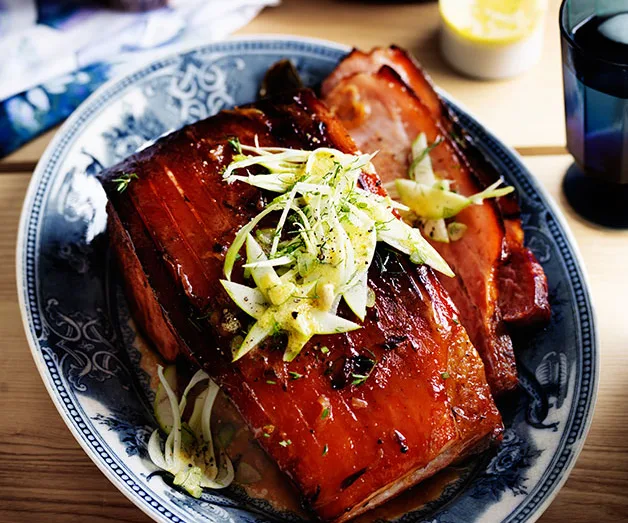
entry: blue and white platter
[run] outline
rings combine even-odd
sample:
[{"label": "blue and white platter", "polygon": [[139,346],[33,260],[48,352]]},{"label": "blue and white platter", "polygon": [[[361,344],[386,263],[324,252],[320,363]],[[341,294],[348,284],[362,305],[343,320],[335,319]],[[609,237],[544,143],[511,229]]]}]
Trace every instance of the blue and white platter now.
[{"label": "blue and white platter", "polygon": [[[262,75],[271,64],[282,58],[292,59],[307,85],[318,84],[349,49],[333,43],[289,37],[232,39],[166,57],[106,85],[82,104],[56,135],[36,169],[23,207],[17,249],[18,292],[25,328],[35,362],[59,412],[83,449],[118,489],[155,520],[163,522],[242,522],[299,521],[299,516],[279,510],[235,487],[221,491],[206,491],[198,501],[168,486],[161,477],[150,476],[156,470],[146,455],[147,440],[156,425],[151,406],[154,396],[147,371],[152,357],[134,328],[110,259],[106,237],[105,195],[94,175],[166,133],[230,107],[254,101]],[[561,488],[581,449],[592,417],[597,385],[599,353],[590,296],[577,250],[558,210],[515,154],[453,101],[449,101],[462,122],[520,196],[527,243],[542,264],[548,276],[552,310],[551,324],[543,330],[515,340],[521,381],[520,392],[501,408],[507,428],[502,445],[495,451],[457,467],[444,486],[421,507],[406,503],[393,519],[405,522],[455,523],[535,521]]]}]

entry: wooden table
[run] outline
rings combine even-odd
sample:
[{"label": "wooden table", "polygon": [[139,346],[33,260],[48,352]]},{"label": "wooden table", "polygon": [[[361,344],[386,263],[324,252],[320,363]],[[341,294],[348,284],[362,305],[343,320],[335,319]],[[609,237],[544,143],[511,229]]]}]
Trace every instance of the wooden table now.
[{"label": "wooden table", "polygon": [[[602,360],[599,397],[592,427],[584,449],[566,485],[541,519],[543,523],[559,522],[628,521],[628,329],[624,305],[628,292],[628,232],[603,230],[581,220],[567,206],[560,191],[561,178],[572,160],[565,154],[559,40],[557,26],[558,0],[552,0],[543,61],[526,75],[510,81],[479,82],[459,77],[449,70],[440,57],[437,43],[438,17],[435,5],[301,0],[284,0],[283,6],[265,11],[240,33],[298,33],[364,47],[395,42],[412,50],[430,71],[438,84],[456,97],[509,144],[517,148],[531,170],[558,203],[565,215],[585,259],[597,312]],[[75,442],[54,407],[35,368],[24,335],[16,297],[14,258],[17,227],[21,204],[34,166],[53,135],[51,131],[0,162],[0,327],[2,343],[0,354],[0,444],[0,522],[80,521],[86,523],[109,521],[148,521],[147,517],[110,484]]]}]

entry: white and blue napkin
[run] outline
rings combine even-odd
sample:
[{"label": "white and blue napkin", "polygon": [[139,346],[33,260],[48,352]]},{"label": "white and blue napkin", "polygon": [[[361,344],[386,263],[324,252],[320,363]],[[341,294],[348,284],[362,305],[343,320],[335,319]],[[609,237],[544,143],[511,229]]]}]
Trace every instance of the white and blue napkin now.
[{"label": "white and blue napkin", "polygon": [[278,4],[280,0],[170,0],[167,7],[140,13],[111,10],[97,3],[74,0],[0,0],[0,159],[36,136],[65,119],[82,101],[107,80],[158,56],[183,48],[223,39],[255,17],[264,7]]}]

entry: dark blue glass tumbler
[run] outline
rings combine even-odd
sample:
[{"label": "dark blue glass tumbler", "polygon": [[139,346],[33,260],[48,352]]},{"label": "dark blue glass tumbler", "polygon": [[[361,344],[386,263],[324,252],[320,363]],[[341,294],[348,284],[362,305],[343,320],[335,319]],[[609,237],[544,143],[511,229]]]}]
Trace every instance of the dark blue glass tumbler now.
[{"label": "dark blue glass tumbler", "polygon": [[563,186],[566,197],[574,209],[586,218],[602,225],[621,228],[628,227],[628,0],[564,0],[560,12],[567,140],[567,148],[576,161],[565,177]]}]

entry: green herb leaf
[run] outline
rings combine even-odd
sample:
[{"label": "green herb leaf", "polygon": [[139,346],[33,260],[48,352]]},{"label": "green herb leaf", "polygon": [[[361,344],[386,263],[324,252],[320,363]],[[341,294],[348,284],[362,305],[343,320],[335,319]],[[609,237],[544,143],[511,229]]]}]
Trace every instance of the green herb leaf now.
[{"label": "green herb leaf", "polygon": [[322,452],[322,456],[325,456],[328,452],[329,448],[328,450],[328,446],[329,445],[325,444]]},{"label": "green herb leaf", "polygon": [[363,361],[370,363],[370,367],[367,373],[363,374],[356,373],[352,373],[351,375],[353,379],[351,384],[355,386],[360,386],[364,384],[368,379],[377,365],[377,361],[369,358],[363,358]]},{"label": "green herb leaf", "polygon": [[441,377],[444,379],[448,379],[450,378],[450,374],[446,371],[442,373],[441,372]]},{"label": "green herb leaf", "polygon": [[369,374],[360,374],[352,373],[353,381],[352,380],[352,385],[359,386],[366,382],[369,376]]},{"label": "green herb leaf", "polygon": [[290,371],[289,374],[292,380],[296,380],[302,378],[303,376],[302,374],[292,371]]},{"label": "green herb leaf", "polygon": [[283,447],[287,447],[292,444],[291,440],[287,439],[289,440],[283,440],[279,442],[279,446],[280,445]]},{"label": "green herb leaf", "polygon": [[124,173],[119,177],[111,180],[117,184],[116,190],[120,193],[124,192],[127,188],[130,183],[133,179],[140,179],[136,173]]},{"label": "green herb leaf", "polygon": [[321,419],[324,420],[329,417],[330,412],[329,408],[324,408],[321,414]]},{"label": "green herb leaf", "polygon": [[238,137],[233,137],[228,139],[228,142],[236,153],[240,155],[242,154],[242,149],[240,141]]}]

